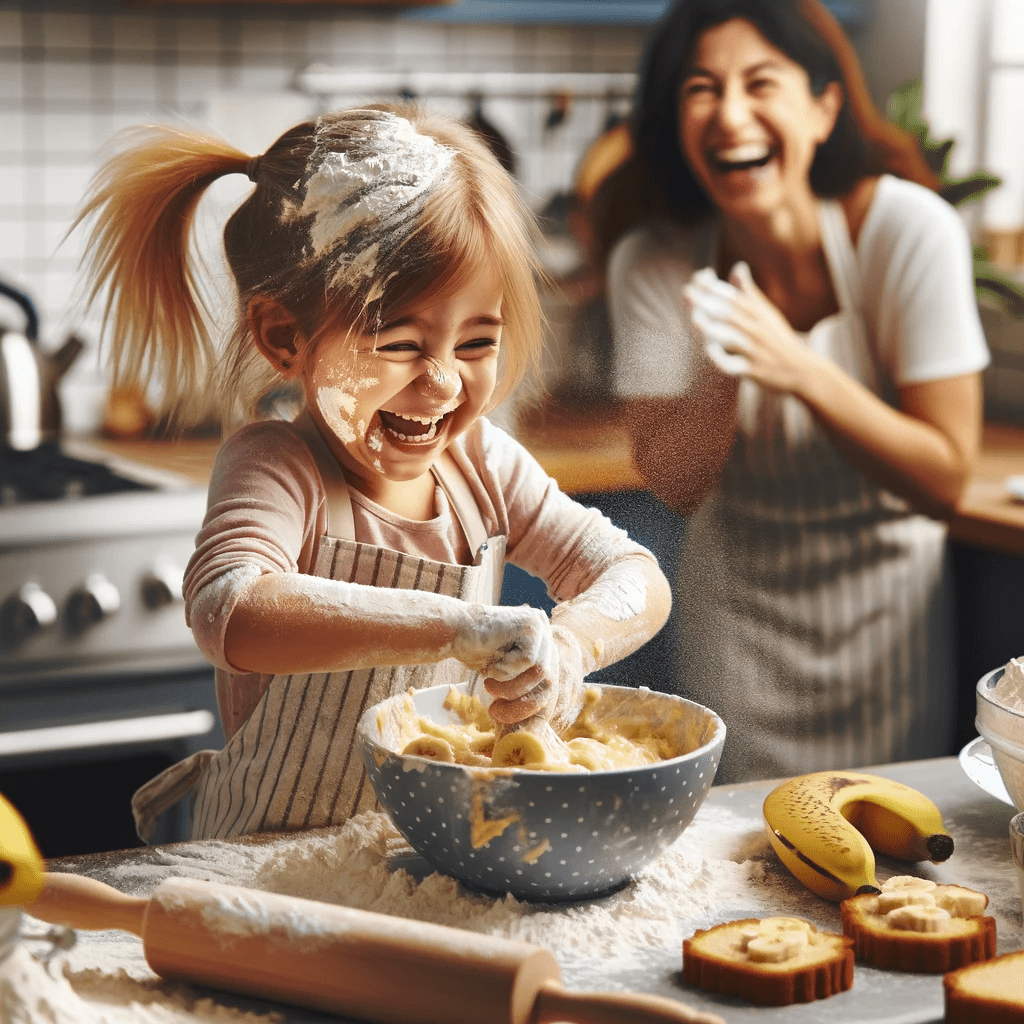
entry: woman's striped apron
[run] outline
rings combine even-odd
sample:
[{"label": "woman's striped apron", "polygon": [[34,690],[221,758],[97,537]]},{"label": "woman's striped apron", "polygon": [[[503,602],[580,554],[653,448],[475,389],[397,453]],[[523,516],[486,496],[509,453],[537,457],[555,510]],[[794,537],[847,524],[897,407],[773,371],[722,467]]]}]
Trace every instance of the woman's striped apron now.
[{"label": "woman's striped apron", "polygon": [[[412,688],[471,680],[476,674],[453,658],[435,664],[379,667],[361,670],[274,676],[250,717],[219,752],[204,751],[147,784],[132,801],[137,821],[148,820],[194,786],[193,839],[222,838],[255,832],[300,830],[339,823],[376,803],[354,736],[363,711],[378,701]],[[506,538],[488,536],[466,480],[448,455],[439,459],[433,470],[477,559],[469,566],[438,562],[355,541],[349,489],[336,460],[308,418],[296,420],[317,462],[328,498],[328,531],[321,539],[311,575],[372,586],[435,592],[468,601],[498,603]]]},{"label": "woman's striped apron", "polygon": [[[952,591],[946,565],[944,525],[911,511],[906,502],[872,482],[841,455],[801,402],[790,396],[776,396],[745,380],[740,389],[740,423],[736,443],[717,487],[690,520],[682,554],[677,605],[683,692],[713,707],[726,721],[729,734],[716,781],[787,776],[831,767],[851,767],[946,754],[953,727]],[[806,343],[892,402],[860,311],[858,267],[842,209],[836,202],[821,202],[822,240],[840,310],[811,329]]]}]

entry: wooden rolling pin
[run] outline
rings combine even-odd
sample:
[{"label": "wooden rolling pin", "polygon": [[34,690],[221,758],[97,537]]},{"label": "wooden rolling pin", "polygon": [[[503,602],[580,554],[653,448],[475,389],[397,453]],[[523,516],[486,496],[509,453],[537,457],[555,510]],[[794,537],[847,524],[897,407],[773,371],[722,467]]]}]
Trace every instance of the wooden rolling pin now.
[{"label": "wooden rolling pin", "polygon": [[96,880],[70,874],[48,873],[40,897],[23,909],[41,920],[80,929],[122,929],[140,936],[148,964],[158,976],[387,1024],[540,1024],[553,1021],[583,1024],[726,1024],[719,1016],[698,1012],[672,999],[637,993],[573,993],[562,987],[558,962],[545,950],[528,944],[459,929],[216,883],[174,878],[163,881],[150,899],[128,896]]}]

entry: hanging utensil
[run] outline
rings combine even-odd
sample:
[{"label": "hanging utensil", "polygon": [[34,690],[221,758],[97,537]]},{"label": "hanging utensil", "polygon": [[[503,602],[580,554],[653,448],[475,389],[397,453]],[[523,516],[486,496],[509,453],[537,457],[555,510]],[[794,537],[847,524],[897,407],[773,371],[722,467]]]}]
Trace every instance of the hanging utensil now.
[{"label": "hanging utensil", "polygon": [[501,164],[509,174],[514,176],[516,172],[516,160],[511,146],[506,138],[485,116],[483,112],[483,94],[475,93],[470,96],[471,106],[471,113],[466,123],[482,137]]}]

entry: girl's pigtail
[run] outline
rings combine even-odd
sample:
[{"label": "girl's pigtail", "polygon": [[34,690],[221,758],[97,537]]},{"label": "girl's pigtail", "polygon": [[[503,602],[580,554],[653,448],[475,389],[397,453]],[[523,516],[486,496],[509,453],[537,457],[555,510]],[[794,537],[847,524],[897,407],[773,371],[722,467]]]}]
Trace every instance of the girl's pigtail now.
[{"label": "girl's pigtail", "polygon": [[95,175],[82,209],[70,230],[91,219],[84,255],[89,305],[103,297],[103,329],[109,340],[114,379],[147,387],[154,378],[162,385],[165,406],[196,397],[216,359],[209,328],[209,312],[189,242],[197,204],[207,187],[217,178],[231,172],[245,173],[250,157],[222,140],[197,132],[168,127],[146,126],[121,135],[130,145],[109,159]]}]

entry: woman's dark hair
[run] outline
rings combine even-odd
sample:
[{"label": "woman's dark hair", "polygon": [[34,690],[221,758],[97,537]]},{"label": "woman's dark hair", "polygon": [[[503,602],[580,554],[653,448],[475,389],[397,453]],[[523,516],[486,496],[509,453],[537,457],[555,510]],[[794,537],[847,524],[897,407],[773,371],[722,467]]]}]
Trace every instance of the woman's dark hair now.
[{"label": "woman's dark hair", "polygon": [[[885,122],[873,104],[853,49],[841,27],[817,0],[676,0],[650,35],[642,62],[632,121],[632,156],[617,177],[627,181],[640,206],[630,220],[646,215],[667,215],[689,224],[710,211],[711,205],[683,158],[678,137],[678,98],[680,85],[702,32],[736,17],[750,21],[769,42],[806,70],[813,94],[819,95],[831,81],[842,86],[844,101],[831,135],[818,149],[810,171],[810,184],[816,195],[834,197],[844,195],[864,176],[889,172],[935,189],[937,182],[924,161],[913,138]],[[623,216],[617,216],[617,233],[621,233]]]}]

